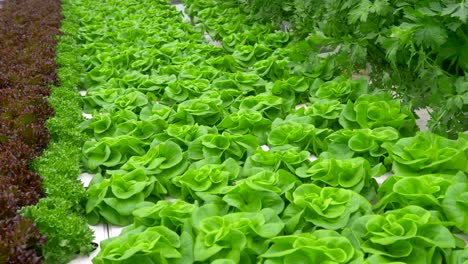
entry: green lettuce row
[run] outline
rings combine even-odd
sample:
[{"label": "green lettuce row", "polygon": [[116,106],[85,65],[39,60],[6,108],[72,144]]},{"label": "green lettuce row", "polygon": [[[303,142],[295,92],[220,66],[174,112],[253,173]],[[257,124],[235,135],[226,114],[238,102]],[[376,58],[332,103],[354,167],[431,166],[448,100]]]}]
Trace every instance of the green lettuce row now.
[{"label": "green lettuce row", "polygon": [[22,211],[23,215],[34,220],[40,232],[47,236],[47,243],[42,250],[45,263],[67,263],[78,254],[88,255],[94,248],[91,243],[93,239],[93,232],[88,228],[84,207],[87,197],[85,190],[78,178],[80,171],[81,153],[80,149],[87,137],[81,133],[79,126],[82,121],[80,97],[77,88],[80,83],[80,77],[82,70],[79,58],[75,52],[77,45],[76,37],[79,30],[78,25],[79,17],[70,10],[70,3],[66,0],[62,5],[64,15],[66,19],[62,21],[62,30],[65,34],[60,36],[57,48],[58,75],[61,83],[61,87],[53,87],[49,100],[55,111],[55,116],[47,121],[47,126],[51,135],[51,141],[48,148],[43,155],[34,161],[32,166],[44,179],[43,183],[46,196],[33,206],[25,207]]},{"label": "green lettuce row", "polygon": [[436,215],[418,206],[408,206],[401,209],[388,211],[381,215],[371,214],[356,216],[353,222],[347,226],[341,234],[335,231],[323,229],[303,233],[285,234],[287,227],[272,209],[268,208],[255,212],[226,213],[225,208],[215,203],[200,206],[179,200],[174,202],[160,201],[153,205],[140,208],[134,211],[135,222],[123,230],[120,236],[102,242],[103,249],[93,261],[97,263],[127,263],[137,261],[145,261],[149,263],[299,263],[321,262],[342,263],[434,263],[442,263],[443,258],[457,264],[466,261],[466,250],[450,250],[462,246],[464,242],[455,237],[445,226],[441,225]]}]

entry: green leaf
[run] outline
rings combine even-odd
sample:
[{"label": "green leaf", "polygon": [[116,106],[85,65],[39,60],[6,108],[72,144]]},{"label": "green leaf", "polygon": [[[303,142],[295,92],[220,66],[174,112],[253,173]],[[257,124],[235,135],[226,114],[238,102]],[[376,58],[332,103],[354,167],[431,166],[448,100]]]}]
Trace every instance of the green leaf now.
[{"label": "green leaf", "polygon": [[443,209],[449,220],[453,221],[457,227],[465,233],[468,233],[468,183],[458,183],[453,185],[448,188],[444,199],[442,203]]}]

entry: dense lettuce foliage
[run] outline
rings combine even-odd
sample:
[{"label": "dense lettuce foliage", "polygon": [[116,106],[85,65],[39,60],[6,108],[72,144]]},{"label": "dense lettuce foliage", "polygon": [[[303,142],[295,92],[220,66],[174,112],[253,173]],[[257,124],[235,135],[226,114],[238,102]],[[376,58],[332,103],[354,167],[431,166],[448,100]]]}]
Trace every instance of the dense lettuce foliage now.
[{"label": "dense lettuce foliage", "polygon": [[[75,0],[69,9],[82,17],[81,30],[76,36],[85,69],[82,76],[87,95],[83,98],[85,112],[93,116],[81,124],[80,129],[90,138],[83,144],[82,155],[85,168],[96,173],[87,192],[86,213],[91,224],[105,222],[125,227],[120,236],[101,242],[102,250],[93,261],[97,264],[114,263],[209,263],[222,264],[247,263],[446,263],[465,259],[464,242],[454,235],[466,232],[466,200],[467,164],[466,137],[455,140],[437,137],[430,133],[417,133],[414,113],[384,92],[369,93],[366,79],[350,79],[345,65],[339,66],[338,58],[320,56],[310,48],[316,44],[306,40],[296,40],[270,23],[261,24],[249,19],[237,1],[187,0],[187,11],[195,25],[182,21],[182,15],[167,1]],[[379,186],[376,178],[387,172],[396,173]],[[217,42],[210,43],[203,35],[207,31]],[[420,191],[419,185],[429,187]]]}]

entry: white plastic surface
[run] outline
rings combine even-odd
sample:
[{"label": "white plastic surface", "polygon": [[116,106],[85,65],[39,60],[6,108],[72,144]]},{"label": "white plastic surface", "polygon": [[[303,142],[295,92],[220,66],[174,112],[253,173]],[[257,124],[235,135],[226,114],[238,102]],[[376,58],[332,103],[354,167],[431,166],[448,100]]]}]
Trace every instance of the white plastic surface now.
[{"label": "white plastic surface", "polygon": [[265,145],[263,145],[262,144],[261,149],[266,152],[270,150],[269,146]]},{"label": "white plastic surface", "polygon": [[82,116],[86,119],[92,119],[92,115],[91,114],[83,113],[82,112]]},{"label": "white plastic surface", "polygon": [[87,173],[83,173],[79,175],[79,178],[85,188],[87,188],[94,175],[92,174]]}]

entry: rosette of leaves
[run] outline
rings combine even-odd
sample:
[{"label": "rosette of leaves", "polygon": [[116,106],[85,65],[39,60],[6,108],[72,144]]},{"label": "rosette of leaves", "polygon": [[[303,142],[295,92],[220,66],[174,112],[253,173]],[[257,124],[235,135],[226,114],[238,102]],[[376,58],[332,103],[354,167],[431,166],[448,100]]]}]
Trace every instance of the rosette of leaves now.
[{"label": "rosette of leaves", "polygon": [[[214,28],[213,32],[213,36],[217,39],[222,39],[225,37],[240,31],[242,31],[247,27],[243,24],[244,20],[245,22],[246,14],[234,13],[230,14],[227,14],[227,16],[221,16],[217,18],[212,20],[208,20],[208,21],[213,22],[213,28]],[[225,23],[228,21],[229,19],[229,23]]]},{"label": "rosette of leaves", "polygon": [[197,195],[198,193],[211,194],[220,194],[226,186],[231,185],[234,180],[236,180],[240,172],[240,166],[234,159],[228,158],[223,163],[219,164],[210,163],[209,161],[203,160],[192,164],[186,172],[180,176],[175,177],[173,180],[174,184],[181,187],[181,195],[185,198],[189,198],[197,200],[201,198]]},{"label": "rosette of leaves", "polygon": [[287,195],[290,204],[285,210],[282,218],[286,225],[285,230],[289,233],[293,233],[299,231],[307,232],[318,229],[339,230],[344,228],[349,225],[352,220],[368,213],[371,212],[371,205],[364,197],[353,191],[341,188],[327,187],[322,188],[314,184],[303,184]]},{"label": "rosette of leaves", "polygon": [[222,71],[234,73],[241,70],[241,67],[234,56],[232,55],[225,55],[223,56],[217,56],[207,59],[205,62],[209,65]]},{"label": "rosette of leaves", "polygon": [[449,187],[446,192],[442,204],[443,210],[445,214],[450,221],[454,222],[456,227],[466,234],[468,234],[468,183],[466,182],[453,184]]},{"label": "rosette of leaves", "polygon": [[244,45],[255,44],[256,42],[257,37],[254,33],[250,31],[246,31],[246,32],[239,33],[235,33],[227,36],[223,38],[222,45],[224,49],[228,52],[234,52],[236,47],[240,45]]},{"label": "rosette of leaves", "polygon": [[183,151],[179,145],[171,141],[167,141],[156,145],[153,145],[145,155],[131,157],[126,163],[122,165],[120,170],[127,171],[138,170],[143,170],[146,175],[155,176],[157,180],[154,193],[155,195],[162,196],[173,190],[172,178],[185,172],[189,164],[187,157],[187,153]]},{"label": "rosette of leaves", "polygon": [[125,89],[121,88],[112,88],[105,85],[101,85],[93,88],[94,89],[88,89],[85,97],[83,97],[84,107],[84,111],[89,112],[98,109],[106,107],[107,109],[119,96],[124,95]]},{"label": "rosette of leaves", "polygon": [[376,182],[373,177],[382,175],[386,172],[385,167],[381,164],[371,167],[370,163],[365,159],[361,157],[354,158],[339,160],[333,158],[327,159],[320,158],[313,162],[301,167],[296,170],[296,174],[306,182],[310,182],[322,187],[329,186],[334,187],[338,187],[352,190],[358,193],[362,193],[366,197],[373,192],[372,191],[376,186]]},{"label": "rosette of leaves", "polygon": [[416,205],[424,208],[428,210],[438,211],[443,214],[442,206],[442,202],[446,196],[447,189],[455,183],[466,183],[468,180],[464,173],[459,172],[455,175],[434,174],[420,175],[412,177],[393,175],[386,180],[378,189],[379,201],[374,207],[377,211],[381,211],[402,208],[408,205]]},{"label": "rosette of leaves", "polygon": [[85,103],[85,110],[90,109],[97,109],[101,108],[106,111],[114,111],[120,109],[124,109],[136,112],[137,113],[145,106],[149,103],[147,96],[141,92],[138,91],[134,88],[129,88],[125,89],[121,88],[117,88],[115,89],[100,89],[96,91],[90,91],[84,99]]},{"label": "rosette of leaves", "polygon": [[179,80],[168,85],[165,89],[164,95],[162,99],[165,101],[169,101],[182,102],[188,99],[194,99],[198,97],[206,91],[211,90],[210,81],[206,79],[198,79],[194,80]]},{"label": "rosette of leaves", "polygon": [[133,211],[134,221],[133,227],[136,228],[143,226],[147,227],[162,226],[166,227],[175,232],[179,234],[183,232],[184,225],[187,221],[191,221],[191,217],[194,212],[198,207],[196,205],[180,200],[172,201],[160,200],[155,204],[139,208]]},{"label": "rosette of leaves", "polygon": [[[160,60],[156,59],[153,57],[151,57],[152,52],[145,51],[141,53],[140,53],[135,60],[130,65],[130,69],[131,69],[140,73],[146,73],[150,72],[151,69],[159,63],[161,62]],[[147,82],[142,88],[146,88],[148,85],[152,90],[153,88],[152,82],[154,82],[154,79],[149,82],[149,78],[147,77],[143,79],[142,83]]]},{"label": "rosette of leaves", "polygon": [[263,260],[258,263],[268,264],[284,264],[307,263],[337,263],[358,264],[363,263],[363,253],[354,247],[351,241],[346,238],[335,231],[329,230],[317,230],[311,233],[303,233],[296,235],[280,236],[271,239],[272,244],[266,252],[259,257]]},{"label": "rosette of leaves", "polygon": [[267,80],[274,81],[283,79],[287,79],[290,75],[290,68],[288,62],[288,60],[284,59],[280,59],[275,56],[271,56],[265,59],[257,61],[252,67],[255,72],[260,76]]},{"label": "rosette of leaves", "polygon": [[234,73],[232,76],[233,80],[237,83],[239,89],[245,93],[251,92],[251,91],[255,93],[256,94],[260,94],[260,93],[265,91],[266,81],[257,74],[253,72],[246,72],[241,71]]},{"label": "rosette of leaves", "polygon": [[314,153],[319,153],[324,147],[323,140],[324,142],[325,137],[329,135],[330,131],[329,129],[320,129],[311,124],[311,118],[306,116],[304,117],[298,117],[289,116],[285,120],[278,118],[272,124],[272,128],[268,138],[269,145],[274,146],[290,145],[301,148],[299,149],[310,151]]},{"label": "rosette of leaves", "polygon": [[[211,127],[199,125],[187,125],[173,124],[169,124],[165,131],[154,136],[152,141],[151,146],[153,146],[169,141],[175,142],[177,144],[185,151],[189,148],[189,146],[198,144],[202,140],[205,135],[210,134],[218,134],[216,127]],[[188,154],[190,155],[190,151]]]},{"label": "rosette of leaves", "polygon": [[285,46],[291,41],[290,34],[286,32],[280,31],[274,31],[276,32],[272,32],[265,34],[257,34],[258,38],[258,42],[263,44],[269,47],[276,48],[283,47]]},{"label": "rosette of leaves", "polygon": [[233,54],[239,64],[243,67],[249,67],[253,65],[256,61],[265,59],[271,55],[272,51],[272,49],[268,48],[268,47],[261,44],[256,44],[254,45],[242,45],[236,46],[236,48]]},{"label": "rosette of leaves", "polygon": [[275,172],[263,170],[243,179],[237,181],[234,186],[229,186],[224,189],[223,201],[238,211],[247,212],[258,212],[265,208],[269,208],[275,211],[276,214],[280,214],[284,208],[284,197],[285,193],[300,185],[300,182],[296,176],[284,170],[279,170]]},{"label": "rosette of leaves", "polygon": [[183,254],[181,247],[185,246],[187,241],[181,238],[178,234],[166,227],[162,226],[148,227],[140,226],[140,227],[126,231],[125,228],[119,236],[105,240],[101,242],[101,250],[93,260],[93,264],[120,263],[162,263],[166,264],[173,263],[192,263],[193,260],[189,254]]},{"label": "rosette of leaves", "polygon": [[107,62],[95,67],[94,67],[88,71],[85,77],[84,82],[86,86],[87,87],[91,87],[104,84],[105,83],[110,79],[118,76],[121,74],[118,68],[114,67],[108,62]]},{"label": "rosette of leaves", "polygon": [[216,127],[221,131],[226,131],[232,134],[251,134],[255,136],[258,140],[260,144],[265,144],[267,140],[267,134],[271,127],[272,121],[264,117],[261,112],[253,110],[247,109],[242,109],[226,116]]},{"label": "rosette of leaves", "polygon": [[115,130],[113,134],[108,136],[114,136],[114,137],[122,135],[126,135],[130,136],[146,141],[153,137],[155,134],[160,133],[167,127],[167,122],[161,119],[154,119],[149,121],[147,120],[130,120],[123,122],[115,124]]},{"label": "rosette of leaves", "polygon": [[[387,165],[386,160],[388,154],[387,149],[383,146],[390,146],[400,138],[400,136],[397,130],[391,127],[380,127],[382,128],[370,129],[353,129],[355,130],[344,129],[337,131],[326,137],[324,146],[327,146],[326,150],[320,154],[320,157],[326,159],[326,158],[347,159],[360,156],[368,160],[372,167],[380,163]],[[388,145],[383,145],[387,142]]]},{"label": "rosette of leaves", "polygon": [[117,129],[115,125],[129,121],[134,121],[138,119],[138,116],[133,112],[129,110],[121,110],[111,113],[106,112],[106,113],[95,114],[92,118],[84,121],[80,125],[81,131],[91,136],[92,136],[98,140],[104,137],[109,137],[114,136]]},{"label": "rosette of leaves", "polygon": [[433,173],[444,173],[451,174],[459,171],[468,172],[468,141],[459,138],[458,140],[451,140],[429,132],[421,132],[412,137],[399,139],[395,144],[386,143],[381,146],[388,150],[393,163],[392,170],[399,175],[411,175],[424,173],[428,174]]},{"label": "rosette of leaves", "polygon": [[269,87],[267,87],[267,91],[271,93],[272,95],[277,96],[283,98],[285,106],[289,109],[293,108],[299,102],[305,101],[306,96],[306,92],[309,90],[310,84],[307,78],[298,76],[292,76],[287,79],[283,80],[277,80]]},{"label": "rosette of leaves", "polygon": [[232,213],[222,216],[212,214],[208,211],[203,214],[195,212],[193,219],[193,225],[197,232],[194,244],[194,260],[202,262],[219,263],[256,263],[256,257],[266,251],[268,247],[268,239],[275,237],[281,232],[284,226],[281,220],[273,210],[266,208],[260,211],[251,213],[247,212]]},{"label": "rosette of leaves", "polygon": [[259,76],[255,73],[249,72],[244,72],[240,71],[235,73],[224,73],[217,78],[212,81],[212,86],[220,90],[226,90],[233,89],[238,90],[242,92],[242,94],[248,94],[252,93],[255,94],[260,93],[265,91],[266,81]]},{"label": "rosette of leaves", "polygon": [[[169,65],[173,57],[178,57],[183,54],[183,51],[188,47],[189,43],[185,41],[181,42],[182,41],[175,41],[171,39],[168,39],[164,41],[164,43],[159,48],[155,50],[161,59],[166,59],[168,65]],[[175,33],[179,30],[175,30],[171,33]]]},{"label": "rosette of leaves", "polygon": [[161,75],[176,75],[183,69],[183,65],[181,64],[170,64],[166,65],[162,64],[164,65],[159,65],[158,69],[156,73],[156,74]]},{"label": "rosette of leaves", "polygon": [[267,152],[261,149],[257,149],[252,155],[248,157],[243,167],[243,175],[250,176],[254,172],[266,170],[274,171],[275,172],[281,169],[294,173],[296,172],[296,169],[309,162],[310,152],[301,149],[290,145],[282,145],[271,148]]},{"label": "rosette of leaves", "polygon": [[226,91],[234,91],[232,90],[238,91],[237,96],[251,92],[255,90],[251,87],[246,87],[245,91],[240,89],[239,87],[240,85],[234,79],[234,74],[232,73],[223,73],[215,79],[211,83],[213,90]]},{"label": "rosette of leaves", "polygon": [[329,81],[325,82],[319,79],[315,80],[310,90],[311,101],[315,98],[325,99],[338,100],[342,103],[346,103],[348,101],[355,101],[359,96],[367,93],[368,89],[368,82],[363,78],[352,80],[344,79],[346,78],[341,76]]},{"label": "rosette of leaves", "polygon": [[[179,81],[180,80],[190,80],[205,79],[210,81],[211,82],[217,78],[222,74],[222,72],[215,68],[209,65],[200,65],[199,67],[195,67],[194,68],[192,64],[187,64],[186,68],[182,69],[178,76]],[[196,46],[206,50],[207,45],[199,44],[202,46]],[[218,49],[214,46],[209,46],[217,49],[212,52],[215,53],[220,53]],[[196,45],[198,44],[193,44]]]},{"label": "rosette of leaves", "polygon": [[414,115],[411,111],[411,105],[402,106],[400,101],[392,98],[389,94],[381,92],[377,94],[368,94],[362,95],[354,102],[349,100],[341,113],[339,121],[342,126],[347,129],[367,128],[371,129],[381,127],[392,127],[396,129],[404,136],[413,136],[417,129]]},{"label": "rosette of leaves", "polygon": [[216,160],[221,162],[229,158],[239,161],[245,161],[245,159],[253,153],[253,151],[259,147],[259,143],[255,136],[249,134],[245,135],[232,134],[225,132],[221,134],[207,134],[199,141],[194,142],[190,145],[188,150],[189,154],[189,158],[196,160],[206,159],[211,160]]},{"label": "rosette of leaves", "polygon": [[341,113],[343,111],[344,105],[339,102],[341,101],[334,99],[321,99],[315,98],[308,104],[304,105],[300,107],[291,114],[298,117],[307,116],[311,118],[312,124],[318,128],[329,128],[335,130],[343,129],[342,128],[338,121]]},{"label": "rosette of leaves", "polygon": [[211,98],[202,96],[202,97],[194,99],[184,101],[178,105],[176,113],[173,117],[174,117],[174,122],[178,123],[187,124],[195,124],[211,126],[216,124],[223,118],[224,112],[221,107],[222,101],[220,98]]},{"label": "rosette of leaves", "polygon": [[138,82],[135,86],[137,90],[146,94],[149,95],[150,93],[158,97],[162,96],[164,89],[169,85],[175,82],[176,82],[177,78],[175,75],[150,75],[152,76],[144,75],[147,76],[144,80]]},{"label": "rosette of leaves", "polygon": [[237,89],[227,89],[221,90],[213,89],[208,92],[204,94],[208,97],[215,98],[220,98],[222,101],[221,107],[224,109],[231,109],[231,107],[238,99],[238,98],[242,96],[242,92]]},{"label": "rosette of leaves", "polygon": [[[123,72],[121,76],[115,77],[106,82],[106,85],[109,85],[111,87],[116,87],[135,90],[134,89],[140,86],[140,84],[143,84],[142,89],[135,89],[138,91],[149,96],[153,96],[156,94],[160,94],[158,90],[153,85],[158,83],[154,79],[150,79],[150,75],[146,74],[141,71],[133,70],[130,70]],[[140,67],[139,63],[145,63],[150,64],[154,62],[153,58],[147,59],[149,58],[139,59],[133,59],[130,61],[131,65],[136,67]],[[155,56],[154,52],[142,51],[147,53],[146,57],[147,56]],[[152,90],[155,92],[149,93],[147,92]],[[143,88],[146,86],[149,86],[148,89]]]},{"label": "rosette of leaves", "polygon": [[94,176],[87,191],[88,196],[88,200],[86,204],[86,212],[88,219],[91,224],[97,224],[103,219],[112,224],[123,226],[131,223],[133,219],[132,212],[141,206],[145,206],[152,203],[145,202],[145,198],[151,195],[155,187],[156,177],[146,175],[143,170],[138,169],[130,172],[114,172],[105,178],[99,173]]},{"label": "rosette of leaves", "polygon": [[283,98],[266,93],[261,93],[263,94],[258,94],[253,96],[243,97],[239,97],[237,101],[232,105],[232,111],[249,110],[260,112],[267,118],[271,120],[284,116],[286,110],[283,104]]},{"label": "rosette of leaves", "polygon": [[158,120],[163,120],[168,122],[166,123],[171,123],[173,119],[173,115],[176,113],[173,108],[159,103],[153,103],[144,107],[140,112],[139,119],[143,121],[146,121],[155,122],[159,124]]},{"label": "rosette of leaves", "polygon": [[439,263],[446,261],[446,253],[464,244],[451,233],[448,228],[440,224],[440,220],[431,212],[420,207],[411,205],[400,209],[385,212],[383,215],[365,215],[355,221],[349,229],[345,230],[344,234],[352,239],[359,241],[359,246],[361,250],[368,254],[371,260],[369,263],[392,263],[396,262],[407,263],[431,263],[436,260]]},{"label": "rosette of leaves", "polygon": [[104,137],[98,141],[92,140],[86,141],[83,146],[84,166],[93,171],[97,169],[114,168],[125,163],[130,157],[135,156],[143,155],[146,153],[147,143],[133,136],[122,135],[115,137]]}]

